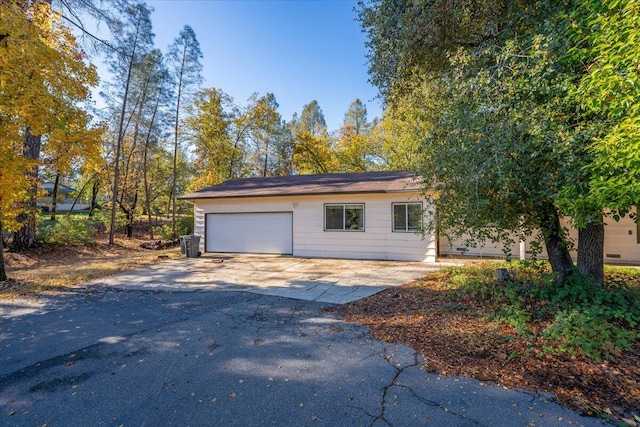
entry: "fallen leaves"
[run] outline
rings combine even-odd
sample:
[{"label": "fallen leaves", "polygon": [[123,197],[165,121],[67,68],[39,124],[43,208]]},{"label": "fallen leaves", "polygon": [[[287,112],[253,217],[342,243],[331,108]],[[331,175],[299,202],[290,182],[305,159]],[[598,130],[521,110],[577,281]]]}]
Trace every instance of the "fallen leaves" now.
[{"label": "fallen leaves", "polygon": [[425,367],[430,372],[445,375],[460,375],[501,384],[505,387],[525,388],[553,393],[559,401],[586,415],[601,415],[619,419],[629,425],[640,426],[640,420],[633,421],[640,404],[640,347],[625,353],[616,360],[599,363],[584,357],[561,354],[543,354],[530,349],[549,344],[537,335],[534,343],[524,339],[512,328],[485,318],[486,309],[477,301],[465,298],[462,305],[452,294],[452,286],[444,280],[432,278],[407,284],[339,307],[349,322],[357,322],[368,326],[374,336],[387,342],[400,342],[418,350],[425,358]]}]

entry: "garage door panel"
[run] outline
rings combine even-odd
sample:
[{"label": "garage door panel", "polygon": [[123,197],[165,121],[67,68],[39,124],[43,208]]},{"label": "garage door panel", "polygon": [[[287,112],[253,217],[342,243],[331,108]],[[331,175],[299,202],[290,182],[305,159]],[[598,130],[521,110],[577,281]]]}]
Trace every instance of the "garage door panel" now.
[{"label": "garage door panel", "polygon": [[292,212],[278,212],[276,213],[231,213],[207,214],[206,252],[228,252],[251,253],[284,254],[292,254],[293,250],[292,225]]}]

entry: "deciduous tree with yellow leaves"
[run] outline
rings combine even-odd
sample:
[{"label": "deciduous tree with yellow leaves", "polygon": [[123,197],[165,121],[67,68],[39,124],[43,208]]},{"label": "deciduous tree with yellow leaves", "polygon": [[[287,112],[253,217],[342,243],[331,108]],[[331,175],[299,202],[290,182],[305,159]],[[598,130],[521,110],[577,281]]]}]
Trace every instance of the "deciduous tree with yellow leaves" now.
[{"label": "deciduous tree with yellow leaves", "polygon": [[[97,83],[97,75],[94,68],[83,61],[84,56],[69,28],[61,24],[60,14],[52,10],[48,1],[0,1],[0,230],[16,230],[27,225],[26,240],[16,242],[18,246],[31,246],[35,244],[35,204],[38,168],[41,162],[40,151],[43,145],[50,152],[56,154],[55,159],[60,168],[65,168],[74,157],[95,155],[98,151],[100,130],[90,126],[91,117],[84,108],[90,97],[89,89]],[[6,275],[0,249],[0,280],[6,280]]]}]

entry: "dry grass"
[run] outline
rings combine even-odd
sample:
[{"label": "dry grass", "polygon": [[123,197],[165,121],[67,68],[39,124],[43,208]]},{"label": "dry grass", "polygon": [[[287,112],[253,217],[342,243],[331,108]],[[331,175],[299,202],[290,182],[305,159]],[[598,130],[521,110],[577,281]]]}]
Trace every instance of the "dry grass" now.
[{"label": "dry grass", "polygon": [[22,295],[31,295],[46,291],[54,291],[77,285],[122,271],[133,269],[169,258],[178,258],[180,254],[179,248],[174,248],[162,250],[148,250],[138,247],[145,240],[135,239],[116,239],[116,243],[110,247],[103,238],[95,246],[43,246],[28,251],[17,253],[4,252],[5,260],[8,275],[10,280],[0,285],[0,298],[7,298]]}]

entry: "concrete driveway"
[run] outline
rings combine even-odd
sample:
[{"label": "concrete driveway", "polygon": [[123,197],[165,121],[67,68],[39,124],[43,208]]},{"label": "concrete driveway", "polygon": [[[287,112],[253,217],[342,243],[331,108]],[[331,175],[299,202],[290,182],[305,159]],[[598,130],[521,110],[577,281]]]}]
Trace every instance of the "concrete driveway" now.
[{"label": "concrete driveway", "polygon": [[400,285],[423,277],[443,267],[446,264],[437,263],[355,260],[321,259],[271,255],[225,254],[206,254],[201,257],[166,261],[92,282],[90,285],[112,286],[133,290],[193,291],[241,291],[302,300],[336,304],[342,304],[375,294],[386,288]]}]

